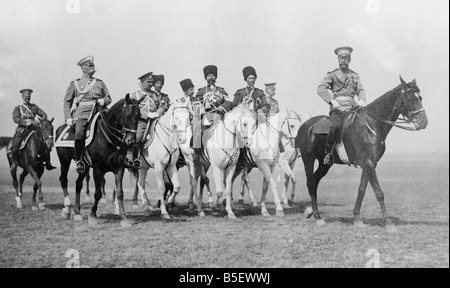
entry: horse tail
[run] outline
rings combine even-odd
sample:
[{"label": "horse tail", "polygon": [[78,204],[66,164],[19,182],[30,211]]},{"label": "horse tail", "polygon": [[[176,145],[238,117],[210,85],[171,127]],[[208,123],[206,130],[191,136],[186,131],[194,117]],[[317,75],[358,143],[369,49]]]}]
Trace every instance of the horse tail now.
[{"label": "horse tail", "polygon": [[9,144],[12,140],[12,137],[0,137],[0,150],[4,148],[6,149]]}]

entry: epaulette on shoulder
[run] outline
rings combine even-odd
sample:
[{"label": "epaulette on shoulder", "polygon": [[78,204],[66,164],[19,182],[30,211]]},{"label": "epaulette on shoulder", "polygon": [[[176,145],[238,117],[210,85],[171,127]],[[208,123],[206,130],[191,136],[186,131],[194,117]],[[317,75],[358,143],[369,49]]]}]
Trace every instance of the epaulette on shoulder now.
[{"label": "epaulette on shoulder", "polygon": [[349,71],[357,75],[360,75],[358,73],[350,69],[349,70]]},{"label": "epaulette on shoulder", "polygon": [[328,74],[330,74],[339,70],[339,68],[337,68],[333,70],[328,72]]}]

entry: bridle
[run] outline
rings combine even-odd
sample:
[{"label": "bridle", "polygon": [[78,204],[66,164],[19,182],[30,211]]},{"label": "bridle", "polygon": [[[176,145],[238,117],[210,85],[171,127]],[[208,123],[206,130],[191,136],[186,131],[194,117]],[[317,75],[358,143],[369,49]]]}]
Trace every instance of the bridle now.
[{"label": "bridle", "polygon": [[288,136],[283,132],[283,128],[286,123],[288,124],[288,131],[289,135],[292,135],[292,131],[290,126],[288,120],[292,120],[302,122],[300,121],[302,120],[297,117],[286,117],[282,123],[281,127],[281,131],[282,137],[288,140],[292,140],[296,138],[296,136]]},{"label": "bridle", "polygon": [[[416,131],[418,130],[416,122],[414,116],[422,112],[425,112],[425,109],[422,108],[411,112],[409,111],[403,111],[404,109],[402,106],[400,109],[400,115],[403,117],[398,117],[395,121],[385,120],[371,114],[366,111],[369,116],[377,120],[392,126],[405,130],[412,131]],[[405,90],[403,88],[401,91],[401,95],[397,101],[396,106],[395,104],[394,109],[398,109],[397,104],[400,100],[404,104],[404,99],[406,92],[413,91],[419,97],[420,101],[422,98],[416,88],[409,88]],[[413,123],[415,127],[406,126],[406,125]]]},{"label": "bridle", "polygon": [[[123,126],[120,130],[109,124],[106,119],[104,111],[103,112],[101,107],[100,109],[100,113],[99,113],[102,121],[99,121],[99,125],[100,129],[107,140],[111,145],[115,146],[117,150],[120,150],[121,148],[125,144],[125,140],[128,134],[132,134],[136,135],[137,131],[137,130],[124,127]],[[135,107],[139,107],[139,104],[128,104],[123,106]],[[118,136],[121,135],[122,137]],[[112,138],[113,140],[110,139]]]}]

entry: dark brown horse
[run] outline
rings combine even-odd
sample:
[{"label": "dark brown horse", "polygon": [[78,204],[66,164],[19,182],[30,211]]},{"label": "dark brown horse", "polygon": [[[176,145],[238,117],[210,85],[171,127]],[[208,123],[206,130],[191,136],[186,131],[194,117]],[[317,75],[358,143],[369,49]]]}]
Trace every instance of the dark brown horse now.
[{"label": "dark brown horse", "polygon": [[[30,174],[35,182],[33,187],[32,210],[45,210],[45,205],[42,190],[42,183],[40,179],[45,169],[44,163],[54,144],[54,140],[53,133],[54,129],[52,124],[54,117],[50,120],[44,119],[40,119],[38,125],[30,125],[23,133],[25,139],[30,133],[32,133],[25,147],[19,152],[18,163],[19,167],[23,168],[19,181],[17,179],[17,169],[14,169],[11,173],[13,179],[13,183],[16,193],[16,203],[18,209],[22,208],[21,198],[23,193],[23,184],[26,176]],[[0,137],[0,149],[5,148],[9,149],[12,143],[12,137]],[[9,165],[11,168],[12,162],[11,153],[7,153]],[[37,191],[39,194],[39,205],[36,205],[36,197]]]},{"label": "dark brown horse", "polygon": [[[115,175],[115,185],[117,188],[117,196],[119,203],[120,215],[122,219],[121,225],[126,227],[131,225],[126,216],[123,205],[123,190],[122,183],[125,166],[125,159],[127,150],[134,143],[138,121],[140,117],[139,102],[127,96],[120,100],[112,106],[109,110],[105,111],[101,109],[99,119],[96,125],[92,142],[89,146],[85,148],[89,154],[92,164],[95,187],[94,201],[89,218],[89,225],[97,225],[97,211],[98,203],[102,197],[102,189],[104,185],[104,174],[112,171]],[[70,214],[70,202],[67,189],[67,175],[71,161],[74,159],[74,148],[62,147],[57,147],[58,156],[61,164],[61,173],[60,180],[63,190],[65,198],[65,207],[62,212],[63,217],[69,218]],[[74,209],[75,212],[74,221],[83,221],[80,211],[81,207],[80,202],[80,195],[84,179],[89,171],[87,168],[85,172],[79,175],[76,182],[76,201]],[[65,124],[57,129],[57,138],[62,131]]]},{"label": "dark brown horse", "polygon": [[[387,212],[384,201],[384,194],[379,183],[376,171],[377,164],[385,152],[385,139],[393,126],[414,131],[425,129],[428,124],[427,117],[422,105],[422,97],[414,79],[409,85],[400,77],[401,85],[383,95],[365,107],[360,109],[352,115],[354,120],[342,134],[342,140],[345,145],[345,150],[348,156],[349,164],[358,166],[362,168],[362,174],[356,202],[353,213],[355,217],[354,224],[358,227],[364,227],[360,212],[367,185],[369,181],[373,188],[377,199],[380,204],[383,218],[386,220],[386,231],[394,234],[397,230]],[[327,173],[330,167],[323,164],[327,134],[315,134],[314,125],[327,116],[317,116],[307,121],[300,127],[296,140],[296,147],[300,148],[307,178],[307,186],[312,202],[312,212],[310,208],[304,212],[309,219],[313,214],[319,226],[326,223],[320,217],[317,205],[317,188],[320,181]],[[335,164],[345,164],[334,150]],[[320,164],[314,173],[314,164],[317,159]],[[403,125],[406,123],[412,123],[414,127]],[[404,119],[398,119],[401,114]]]}]

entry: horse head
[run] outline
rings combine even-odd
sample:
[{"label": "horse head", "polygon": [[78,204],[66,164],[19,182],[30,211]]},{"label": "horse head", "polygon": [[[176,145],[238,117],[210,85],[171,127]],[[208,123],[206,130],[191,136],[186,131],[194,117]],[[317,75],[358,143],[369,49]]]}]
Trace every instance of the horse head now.
[{"label": "horse head", "polygon": [[[118,121],[121,127],[122,133],[124,136],[123,142],[128,146],[134,145],[138,123],[141,116],[139,105],[144,99],[144,98],[138,101],[129,97],[128,93],[124,100],[123,108],[122,108],[118,117]],[[114,109],[112,108],[109,110],[111,111]]]},{"label": "horse head", "polygon": [[[251,146],[253,138],[253,133],[256,128],[256,124],[257,122],[256,117],[256,113],[246,105],[240,104],[228,113],[226,114],[225,118],[225,122],[232,121],[231,125],[233,125],[236,134],[240,136],[240,138],[244,140],[244,146]],[[227,123],[224,125],[228,126]]]},{"label": "horse head", "polygon": [[287,109],[285,113],[280,113],[279,116],[280,116],[279,121],[281,121],[281,125],[280,130],[282,134],[283,137],[290,140],[295,139],[297,135],[297,133],[302,123],[302,121],[300,115],[294,111],[291,111]]},{"label": "horse head", "polygon": [[187,140],[187,128],[191,125],[190,122],[190,116],[189,106],[176,103],[171,106],[171,125],[173,128],[178,134],[178,143],[182,145],[183,143],[184,145]]},{"label": "horse head", "polygon": [[40,132],[44,141],[48,148],[48,149],[52,149],[54,145],[54,129],[53,125],[54,117],[50,120],[42,118],[39,120],[40,126]]},{"label": "horse head", "polygon": [[395,108],[407,119],[414,124],[416,130],[420,130],[426,128],[428,124],[428,119],[422,104],[422,96],[420,95],[420,91],[418,87],[415,79],[410,83],[406,83],[400,75],[401,89],[401,95],[398,100]]}]

